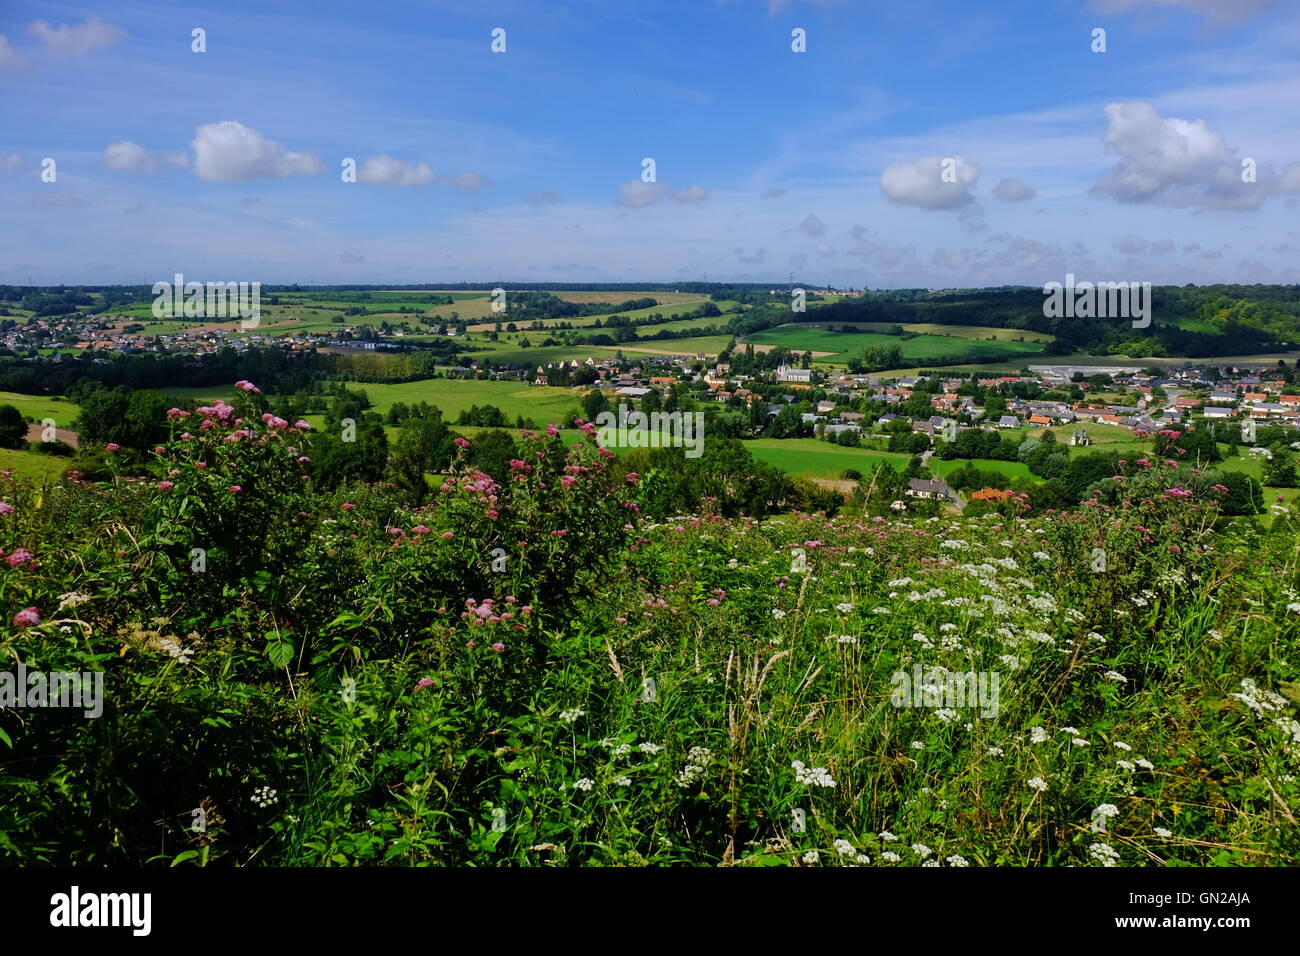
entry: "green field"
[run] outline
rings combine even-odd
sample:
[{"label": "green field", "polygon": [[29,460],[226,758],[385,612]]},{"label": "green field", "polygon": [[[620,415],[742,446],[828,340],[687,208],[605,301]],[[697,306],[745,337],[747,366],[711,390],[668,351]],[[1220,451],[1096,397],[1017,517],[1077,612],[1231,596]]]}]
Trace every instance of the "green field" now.
[{"label": "green field", "polygon": [[1012,478],[1033,478],[1028,466],[1020,462],[983,459],[965,460],[967,459],[940,460],[936,457],[931,457],[927,463],[932,472],[940,476],[945,477],[954,471],[963,468],[969,464],[980,470],[997,472]]},{"label": "green field", "polygon": [[70,460],[66,458],[47,455],[21,450],[0,448],[0,470],[11,471],[14,478],[31,479],[39,483],[56,480],[69,466]]},{"label": "green field", "polygon": [[842,364],[868,347],[898,345],[905,360],[920,363],[943,356],[1022,355],[1025,361],[1044,350],[1040,342],[986,341],[951,335],[920,334],[909,338],[869,332],[843,333],[824,326],[807,323],[795,323],[764,330],[745,337],[745,342],[762,345],[783,346],[795,351],[807,351],[828,353],[816,360],[822,363]]},{"label": "green field", "polygon": [[[906,333],[923,334],[977,340],[987,340],[991,338],[1001,341],[1050,342],[1055,341],[1055,335],[1018,329],[987,326],[971,326],[943,325],[935,323],[897,323]],[[855,332],[868,333],[883,332],[893,327],[896,323],[882,322],[831,322],[827,323],[789,323],[795,327],[807,327],[838,332],[842,328],[847,326]]]},{"label": "green field", "polygon": [[414,382],[397,384],[348,383],[349,388],[365,392],[373,404],[371,410],[385,415],[395,402],[413,404],[423,401],[442,409],[445,420],[454,421],[459,414],[474,405],[491,405],[501,409],[512,422],[518,416],[532,419],[540,426],[548,422],[559,422],[580,410],[578,395],[568,389],[529,386],[516,382],[478,382],[450,379],[431,379]]},{"label": "green field", "polygon": [[[684,313],[709,301],[704,295],[684,301],[615,313],[605,313],[586,316],[564,317],[542,320],[544,326],[550,328],[564,323],[577,327],[590,327],[598,320],[604,325],[611,317],[616,315],[630,319],[645,319],[657,313],[665,316]],[[504,326],[513,320],[506,315],[492,315],[490,321],[483,322],[470,326],[470,331],[486,331],[494,329],[498,321]],[[727,321],[720,316],[709,318],[697,318],[687,323],[696,325],[720,323]],[[728,312],[727,306],[738,307],[737,303],[719,302],[719,308]],[[517,327],[524,331],[531,331],[531,323],[516,323]],[[656,325],[650,329],[660,329],[666,326]]]},{"label": "green field", "polygon": [[58,396],[35,396],[17,393],[0,391],[0,405],[11,405],[17,408],[21,414],[39,421],[48,418],[54,418],[57,427],[67,428],[72,420],[79,414],[79,406]]},{"label": "green field", "polygon": [[887,463],[901,472],[912,456],[904,454],[872,451],[844,447],[814,439],[760,439],[746,440],[744,445],[755,459],[769,463],[790,474],[821,478],[838,479],[846,469],[853,469],[866,474],[880,464]]}]

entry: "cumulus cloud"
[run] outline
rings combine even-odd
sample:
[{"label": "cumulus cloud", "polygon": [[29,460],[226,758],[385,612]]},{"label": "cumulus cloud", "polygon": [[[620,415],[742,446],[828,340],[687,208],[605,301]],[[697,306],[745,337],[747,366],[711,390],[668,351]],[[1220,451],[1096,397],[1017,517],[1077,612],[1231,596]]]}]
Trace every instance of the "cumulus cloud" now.
[{"label": "cumulus cloud", "polygon": [[823,258],[831,258],[835,256],[836,252],[835,248],[829,244],[824,242],[818,244],[815,249],[816,253]]},{"label": "cumulus cloud", "polygon": [[676,202],[683,203],[692,203],[699,204],[707,201],[710,195],[710,190],[695,184],[685,189],[678,190],[673,193],[673,198]]},{"label": "cumulus cloud", "polygon": [[199,126],[191,145],[195,152],[194,172],[201,179],[212,181],[234,181],[324,173],[325,166],[314,154],[290,152],[281,144],[265,137],[257,131],[233,120]]},{"label": "cumulus cloud", "polygon": [[1193,206],[1206,209],[1248,210],[1257,208],[1274,194],[1300,191],[1300,164],[1290,163],[1279,176],[1269,162],[1249,163],[1255,166],[1254,181],[1243,181],[1243,163],[1220,135],[1203,122],[1161,116],[1146,102],[1109,103],[1105,110],[1108,121],[1104,144],[1121,158],[1104,177],[1090,187],[1090,192],[1126,203],[1154,203],[1179,208]]},{"label": "cumulus cloud", "polygon": [[151,153],[136,143],[129,141],[123,141],[106,146],[101,158],[102,165],[111,170],[151,173],[166,165],[185,166],[188,162],[187,157],[181,152],[161,152]]},{"label": "cumulus cloud", "polygon": [[435,181],[434,171],[425,163],[412,163],[396,159],[385,154],[366,158],[357,174],[358,181],[373,185],[400,187],[418,187],[428,185]]},{"label": "cumulus cloud", "polygon": [[647,183],[640,180],[634,180],[623,184],[620,188],[618,203],[624,206],[632,208],[640,208],[654,204],[663,198],[667,192],[667,188],[661,183]]},{"label": "cumulus cloud", "polygon": [[1154,255],[1161,255],[1173,251],[1175,247],[1174,241],[1169,239],[1154,241],[1150,247],[1150,252]]},{"label": "cumulus cloud", "polygon": [[1144,102],[1110,103],[1105,108],[1108,124],[1103,141],[1107,149],[1119,154],[1120,160],[1091,190],[1124,202],[1144,202],[1153,200],[1177,186],[1193,187],[1206,185],[1230,160],[1232,155],[1222,137],[1203,122],[1161,117],[1150,104]]},{"label": "cumulus cloud", "polygon": [[785,195],[788,191],[784,188],[778,187],[768,187],[763,193],[763,198],[777,198]]},{"label": "cumulus cloud", "polygon": [[993,195],[998,199],[1005,202],[1018,202],[1033,199],[1037,195],[1035,190],[1023,181],[1017,178],[1003,178],[994,186]]},{"label": "cumulus cloud", "polygon": [[127,36],[126,32],[119,27],[104,22],[93,16],[80,25],[53,27],[44,20],[34,21],[28,28],[28,33],[44,43],[49,54],[62,57],[78,56],[111,46]]},{"label": "cumulus cloud", "polygon": [[0,171],[5,172],[21,173],[27,170],[27,165],[20,154],[16,152],[11,152],[0,159]]},{"label": "cumulus cloud", "polygon": [[922,156],[913,161],[893,164],[887,167],[880,176],[880,184],[883,192],[889,199],[900,204],[932,209],[949,209],[963,206],[972,200],[970,190],[978,180],[980,171],[978,166],[966,163],[959,157],[950,157],[955,161],[950,165],[951,173],[945,177],[944,156]]},{"label": "cumulus cloud", "polygon": [[815,237],[824,235],[827,231],[827,226],[821,219],[811,212],[810,212],[798,227],[806,236]]},{"label": "cumulus cloud", "polygon": [[352,264],[366,261],[365,257],[350,251],[344,251],[338,257],[340,262]]},{"label": "cumulus cloud", "polygon": [[761,248],[754,254],[747,256],[743,247],[739,247],[734,250],[738,261],[744,263],[757,264],[761,264],[765,262],[765,250]]}]

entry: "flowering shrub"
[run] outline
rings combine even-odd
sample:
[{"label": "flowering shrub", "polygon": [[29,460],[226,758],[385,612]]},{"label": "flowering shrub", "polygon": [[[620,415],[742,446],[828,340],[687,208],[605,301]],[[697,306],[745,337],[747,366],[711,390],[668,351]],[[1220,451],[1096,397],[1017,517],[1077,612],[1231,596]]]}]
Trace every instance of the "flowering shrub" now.
[{"label": "flowering shrub", "polygon": [[211,572],[233,579],[282,562],[303,546],[305,531],[294,518],[306,499],[308,457],[304,454],[309,426],[305,421],[288,422],[260,410],[249,393],[242,393],[235,406],[219,400],[192,413],[174,407],[166,414],[174,429],[171,443],[154,449],[158,479],[147,522],[161,543],[172,543],[182,549],[187,564],[192,548],[203,548]]}]

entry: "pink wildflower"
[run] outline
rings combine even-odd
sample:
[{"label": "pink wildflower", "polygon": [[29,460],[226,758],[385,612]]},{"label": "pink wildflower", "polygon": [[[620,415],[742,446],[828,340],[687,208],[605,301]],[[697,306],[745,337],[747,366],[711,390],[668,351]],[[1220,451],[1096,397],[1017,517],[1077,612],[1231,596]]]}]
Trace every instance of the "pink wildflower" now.
[{"label": "pink wildflower", "polygon": [[38,609],[34,607],[29,607],[18,612],[14,617],[13,622],[16,627],[23,628],[34,626],[39,626],[41,623],[41,617]]}]

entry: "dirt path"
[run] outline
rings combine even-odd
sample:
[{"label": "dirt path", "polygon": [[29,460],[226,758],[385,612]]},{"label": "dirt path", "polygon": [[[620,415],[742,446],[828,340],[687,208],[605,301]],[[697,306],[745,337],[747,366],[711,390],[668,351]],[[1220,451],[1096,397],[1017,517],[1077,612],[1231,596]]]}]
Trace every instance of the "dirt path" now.
[{"label": "dirt path", "polygon": [[[56,428],[55,432],[57,439],[69,445],[74,448],[78,447],[78,436],[76,432],[69,430]],[[26,437],[29,442],[38,443],[42,441],[43,426],[38,423],[34,423],[29,426]]]}]

